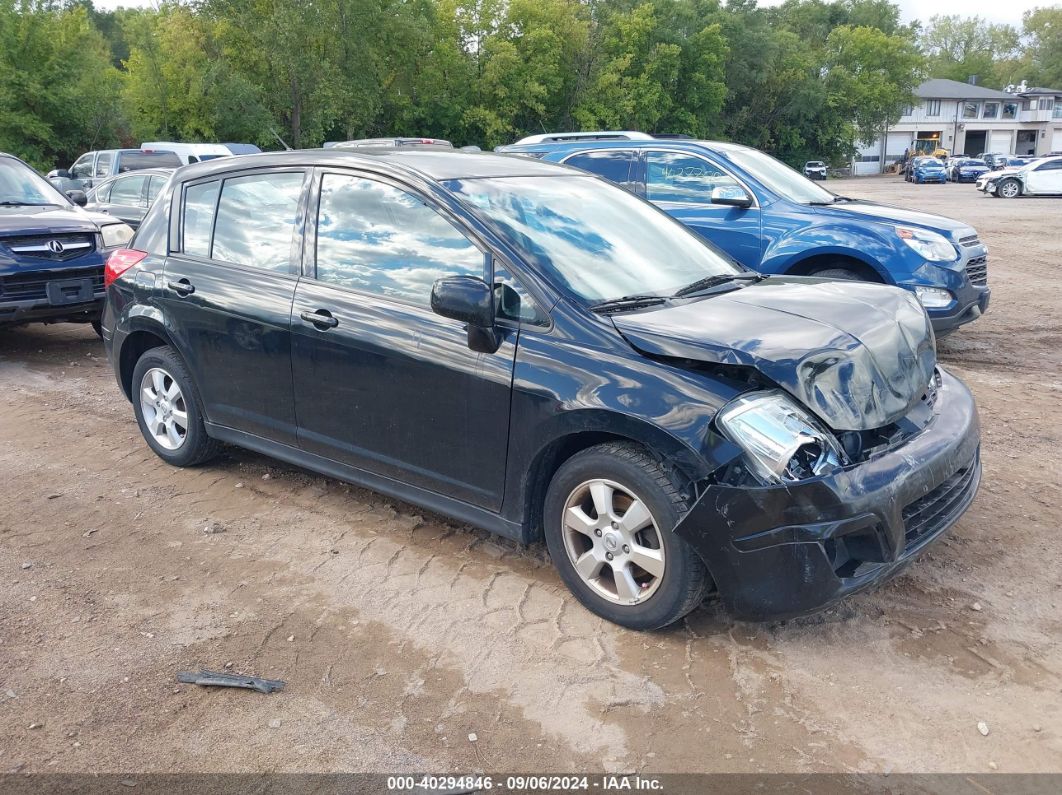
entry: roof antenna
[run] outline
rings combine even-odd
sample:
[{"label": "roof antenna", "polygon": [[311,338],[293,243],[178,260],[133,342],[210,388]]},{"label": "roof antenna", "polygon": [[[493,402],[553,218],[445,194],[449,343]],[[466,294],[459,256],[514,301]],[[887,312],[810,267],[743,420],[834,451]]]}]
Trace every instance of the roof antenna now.
[{"label": "roof antenna", "polygon": [[292,149],[281,137],[273,128],[270,128],[270,132],[280,143],[286,151],[292,151]]}]

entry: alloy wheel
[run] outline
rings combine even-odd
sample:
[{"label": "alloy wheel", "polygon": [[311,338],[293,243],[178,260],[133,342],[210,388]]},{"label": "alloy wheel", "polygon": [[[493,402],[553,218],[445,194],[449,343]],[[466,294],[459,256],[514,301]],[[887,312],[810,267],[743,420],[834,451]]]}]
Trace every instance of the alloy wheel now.
[{"label": "alloy wheel", "polygon": [[179,449],[187,439],[188,423],[187,405],[181,389],[171,375],[161,368],[151,368],[145,372],[141,382],[140,395],[140,404],[145,426],[157,444],[167,450],[173,451]]},{"label": "alloy wheel", "polygon": [[580,484],[570,493],[563,510],[562,535],[566,552],[575,570],[586,585],[602,598],[617,604],[634,605],[650,597],[658,589],[665,571],[665,553],[660,529],[647,504],[629,489],[613,481],[595,478]]},{"label": "alloy wheel", "polygon": [[1001,195],[1006,198],[1015,198],[1019,192],[1019,185],[1014,180],[1007,180],[998,189]]}]

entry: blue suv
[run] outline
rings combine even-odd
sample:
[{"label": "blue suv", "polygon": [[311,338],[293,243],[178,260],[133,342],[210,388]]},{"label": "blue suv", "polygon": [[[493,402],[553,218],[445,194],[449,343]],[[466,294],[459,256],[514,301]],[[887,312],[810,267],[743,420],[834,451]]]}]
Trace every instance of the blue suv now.
[{"label": "blue suv", "polygon": [[[84,211],[26,164],[13,156],[0,153],[0,328],[31,322],[90,322],[99,334],[99,320],[104,298],[104,260],[109,250],[117,248],[129,240],[134,231],[113,216]],[[80,191],[71,191],[71,195],[83,202],[85,197]]]},{"label": "blue suv", "polygon": [[575,166],[606,178],[649,200],[745,265],[760,272],[880,282],[912,290],[923,304],[939,336],[979,317],[988,308],[987,252],[976,231],[967,224],[926,213],[837,196],[759,150],[730,143],[665,139],[657,140],[583,140],[509,145],[497,149]]}]

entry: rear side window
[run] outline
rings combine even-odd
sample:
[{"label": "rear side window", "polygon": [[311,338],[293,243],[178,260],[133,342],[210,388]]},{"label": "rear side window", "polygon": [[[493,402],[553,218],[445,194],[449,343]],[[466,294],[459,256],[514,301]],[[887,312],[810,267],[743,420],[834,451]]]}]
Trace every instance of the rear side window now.
[{"label": "rear side window", "polygon": [[702,158],[676,152],[649,152],[647,156],[647,197],[650,201],[709,204],[712,190],[717,187],[730,187],[739,185],[736,181],[717,167]]},{"label": "rear side window", "polygon": [[149,180],[147,198],[148,205],[155,200],[156,197],[169,178],[158,175],[152,175]]},{"label": "rear side window", "polygon": [[293,238],[304,177],[303,172],[291,173],[267,173],[228,179],[224,183],[217,211],[211,258],[245,266],[283,273],[291,272]]},{"label": "rear side window", "polygon": [[220,182],[215,181],[190,186],[185,190],[183,224],[183,242],[182,249],[184,253],[208,258],[210,251],[210,238]]},{"label": "rear side window", "polygon": [[576,167],[600,176],[628,189],[632,188],[631,181],[631,173],[634,160],[634,153],[630,151],[607,150],[583,153],[569,158],[564,161],[565,165]]},{"label": "rear side window", "polygon": [[430,306],[431,289],[436,279],[450,275],[470,275],[484,278],[486,256],[443,216],[415,195],[383,183],[349,175],[327,174],[323,176],[317,228],[316,278],[320,281],[426,307]]}]

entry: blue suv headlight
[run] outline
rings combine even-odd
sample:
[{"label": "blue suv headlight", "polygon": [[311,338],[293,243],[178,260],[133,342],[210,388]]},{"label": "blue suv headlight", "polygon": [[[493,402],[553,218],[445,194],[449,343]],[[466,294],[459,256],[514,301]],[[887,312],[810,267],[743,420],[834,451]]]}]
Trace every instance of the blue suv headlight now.
[{"label": "blue suv headlight", "polygon": [[895,230],[897,235],[911,248],[928,261],[940,262],[957,260],[958,252],[949,240],[940,234],[926,230],[896,226]]}]

